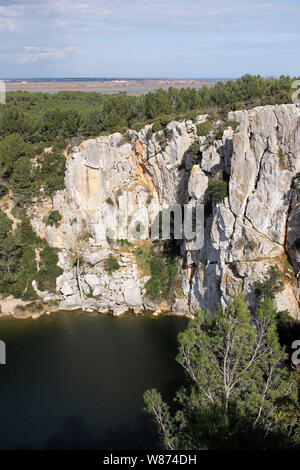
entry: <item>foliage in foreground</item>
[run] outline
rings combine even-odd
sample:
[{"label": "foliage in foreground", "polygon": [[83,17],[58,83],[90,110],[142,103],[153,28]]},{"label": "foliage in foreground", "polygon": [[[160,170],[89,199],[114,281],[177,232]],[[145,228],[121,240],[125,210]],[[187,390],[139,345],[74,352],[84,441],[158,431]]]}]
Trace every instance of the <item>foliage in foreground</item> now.
[{"label": "foliage in foreground", "polygon": [[176,397],[177,411],[172,414],[169,405],[164,402],[159,392],[154,389],[146,391],[144,395],[146,410],[150,413],[158,428],[163,447],[167,449],[184,449],[188,450],[218,448],[262,448],[291,447],[300,445],[300,433],[299,424],[300,410],[297,401],[297,389],[294,375],[283,365],[287,358],[284,348],[280,345],[276,328],[276,310],[272,301],[268,296],[262,301],[256,311],[255,326],[251,320],[251,314],[244,298],[241,294],[231,300],[226,309],[219,308],[214,316],[209,312],[198,312],[188,326],[187,330],[179,335],[179,352],[177,360],[185,370],[188,378],[188,385],[178,390]]},{"label": "foliage in foreground", "polygon": [[[12,228],[12,223],[5,213],[0,210],[0,293],[5,296],[9,295],[26,300],[36,299],[36,294],[32,286],[32,280],[37,279],[40,290],[46,290],[55,291],[55,280],[63,271],[57,266],[58,256],[55,249],[47,246],[45,241],[41,240],[34,232],[28,219],[24,217],[23,221],[18,224],[14,230]],[[37,264],[38,252],[40,258],[39,265],[39,269]]]}]

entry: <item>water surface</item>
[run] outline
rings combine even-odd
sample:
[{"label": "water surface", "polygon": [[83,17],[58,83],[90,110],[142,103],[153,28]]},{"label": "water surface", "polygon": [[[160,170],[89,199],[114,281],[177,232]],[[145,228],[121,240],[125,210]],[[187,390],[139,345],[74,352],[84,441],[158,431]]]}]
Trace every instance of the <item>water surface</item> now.
[{"label": "water surface", "polygon": [[132,315],[117,319],[107,315],[94,315],[76,312],[61,312],[35,320],[18,320],[11,318],[0,318],[0,339],[5,341],[7,346],[7,364],[0,366],[0,449],[151,449],[157,447],[157,437],[151,426],[147,415],[142,411],[143,405],[142,395],[147,388],[156,387],[168,398],[184,379],[182,370],[175,360],[177,349],[177,333],[186,327],[186,320],[172,317],[154,319]]}]

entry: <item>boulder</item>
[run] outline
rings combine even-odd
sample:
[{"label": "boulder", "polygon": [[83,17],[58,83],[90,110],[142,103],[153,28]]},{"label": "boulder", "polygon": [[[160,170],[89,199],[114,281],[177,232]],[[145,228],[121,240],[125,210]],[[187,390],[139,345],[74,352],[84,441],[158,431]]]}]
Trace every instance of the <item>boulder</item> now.
[{"label": "boulder", "polygon": [[85,254],[85,261],[91,265],[92,266],[94,266],[104,260],[109,257],[110,253],[111,253],[110,250],[103,249],[95,252]]},{"label": "boulder", "polygon": [[125,302],[129,308],[134,310],[136,312],[143,310],[143,302],[140,290],[135,281],[136,280],[130,279],[126,279],[122,286],[122,291],[124,298]]},{"label": "boulder", "polygon": [[61,293],[65,296],[70,296],[74,294],[73,284],[69,281],[65,281],[60,289]]},{"label": "boulder", "polygon": [[100,284],[99,278],[94,274],[85,274],[84,276],[84,280],[88,285],[90,287],[93,289]]},{"label": "boulder", "polygon": [[186,301],[184,299],[180,298],[175,298],[171,308],[172,312],[177,315],[189,316],[190,315],[189,308]]},{"label": "boulder", "polygon": [[211,146],[207,149],[206,149],[202,152],[201,167],[204,171],[209,173],[213,176],[215,176],[221,168],[221,160],[220,155],[217,150],[215,146]]},{"label": "boulder", "polygon": [[188,190],[189,196],[193,198],[193,199],[197,199],[200,203],[204,202],[205,193],[207,189],[209,179],[198,165],[196,165],[191,169],[189,181],[188,186]]}]

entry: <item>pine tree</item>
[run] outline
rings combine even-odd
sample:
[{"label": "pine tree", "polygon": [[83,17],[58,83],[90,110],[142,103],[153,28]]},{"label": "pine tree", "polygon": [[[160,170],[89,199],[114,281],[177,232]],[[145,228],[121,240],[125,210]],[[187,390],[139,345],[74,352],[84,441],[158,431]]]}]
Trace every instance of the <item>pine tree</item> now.
[{"label": "pine tree", "polygon": [[15,164],[13,173],[11,177],[11,182],[14,195],[13,194],[14,199],[17,203],[21,202],[23,203],[29,202],[34,192],[35,184],[32,165],[29,158],[25,157],[21,157]]},{"label": "pine tree", "polygon": [[[297,407],[295,381],[284,365],[287,355],[279,343],[276,327],[276,310],[270,297],[263,300],[256,312],[256,317],[253,322],[247,303],[242,295],[231,300],[225,310],[219,307],[213,317],[210,312],[199,312],[189,324],[187,330],[179,335],[179,352],[177,360],[185,370],[190,384],[179,390],[176,395],[178,410],[173,418],[157,390],[148,391],[144,396],[147,411],[151,414],[159,428],[164,446],[171,449],[170,443],[178,449],[202,449],[206,447],[263,447],[272,446],[279,434],[282,445],[288,445],[297,433],[295,425],[289,422],[290,416],[286,411],[284,424],[278,420],[283,400]],[[292,426],[290,435],[284,432]]]}]

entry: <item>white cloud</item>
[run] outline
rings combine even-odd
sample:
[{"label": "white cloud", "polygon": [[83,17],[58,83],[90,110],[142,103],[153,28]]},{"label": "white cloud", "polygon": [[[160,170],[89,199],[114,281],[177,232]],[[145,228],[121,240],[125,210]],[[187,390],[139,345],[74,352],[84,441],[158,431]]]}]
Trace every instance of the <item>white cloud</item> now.
[{"label": "white cloud", "polygon": [[84,54],[86,51],[79,49],[74,48],[76,47],[68,47],[64,49],[46,47],[30,46],[25,46],[20,56],[15,59],[20,63],[33,62],[37,62],[41,60],[60,60],[65,59],[71,55],[75,55]]}]

